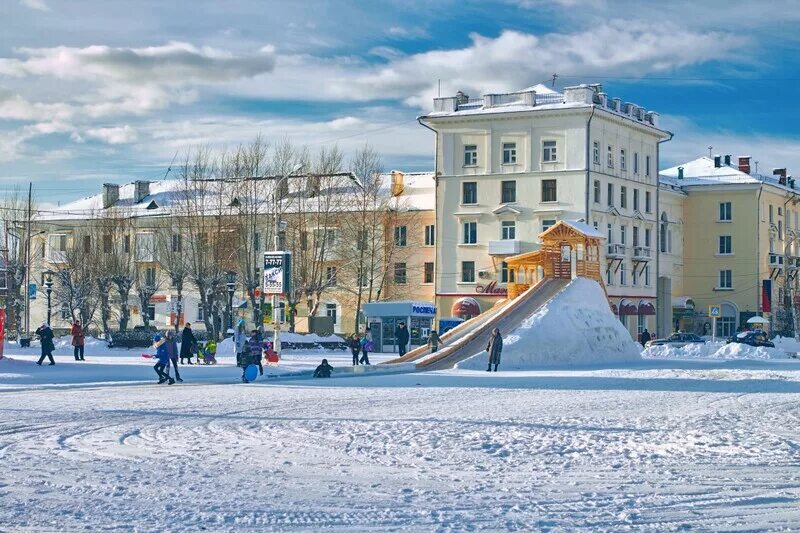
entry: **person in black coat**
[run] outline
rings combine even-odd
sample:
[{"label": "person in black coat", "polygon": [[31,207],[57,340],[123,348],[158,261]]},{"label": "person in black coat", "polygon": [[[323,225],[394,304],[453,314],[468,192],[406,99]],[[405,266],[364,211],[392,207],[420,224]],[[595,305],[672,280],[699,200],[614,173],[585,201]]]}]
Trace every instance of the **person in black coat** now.
[{"label": "person in black coat", "polygon": [[314,378],[330,378],[333,370],[333,367],[328,363],[327,359],[323,359],[321,363],[315,370],[313,374]]},{"label": "person in black coat", "polygon": [[44,361],[45,357],[49,358],[49,366],[55,365],[55,362],[52,353],[55,349],[53,341],[54,335],[48,324],[43,324],[34,332],[39,336],[41,343],[41,356],[36,364],[41,366],[42,362]]},{"label": "person in black coat", "polygon": [[646,343],[650,341],[652,337],[648,330],[645,328],[641,335],[641,343],[643,347],[647,344]]},{"label": "person in black coat", "polygon": [[406,348],[408,344],[409,340],[409,332],[404,322],[400,322],[397,327],[395,331],[395,335],[398,346],[398,352],[400,357],[404,356],[407,350]]},{"label": "person in black coat", "polygon": [[352,336],[347,339],[347,346],[350,348],[352,356],[352,362],[353,366],[357,366],[359,363],[359,356],[361,349],[360,339],[357,334],[353,334]]},{"label": "person in black coat", "polygon": [[184,364],[184,359],[188,360],[188,364],[192,366],[192,359],[197,342],[192,332],[190,323],[187,322],[182,332],[180,352],[180,360],[181,364]]}]

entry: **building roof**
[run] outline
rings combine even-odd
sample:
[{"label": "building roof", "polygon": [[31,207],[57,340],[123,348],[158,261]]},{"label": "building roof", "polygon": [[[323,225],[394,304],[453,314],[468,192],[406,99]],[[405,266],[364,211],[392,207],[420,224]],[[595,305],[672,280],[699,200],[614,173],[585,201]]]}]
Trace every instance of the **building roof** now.
[{"label": "building roof", "polygon": [[[692,186],[701,186],[747,184],[759,185],[764,183],[786,191],[797,192],[798,189],[793,188],[788,180],[786,185],[781,184],[777,176],[765,175],[743,172],[736,166],[722,164],[717,168],[714,158],[703,156],[698,158],[664,170],[659,173],[659,180],[661,184],[680,188]],[[683,178],[678,178],[679,168],[683,168]]]}]

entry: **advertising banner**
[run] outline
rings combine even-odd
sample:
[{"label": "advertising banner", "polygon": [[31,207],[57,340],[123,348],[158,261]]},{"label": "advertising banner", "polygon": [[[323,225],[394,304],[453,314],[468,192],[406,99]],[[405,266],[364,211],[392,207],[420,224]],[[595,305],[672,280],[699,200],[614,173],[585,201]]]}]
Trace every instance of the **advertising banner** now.
[{"label": "advertising banner", "polygon": [[5,311],[6,312],[4,308],[0,308],[0,360],[4,357],[3,353],[4,341],[5,323],[6,317]]},{"label": "advertising banner", "polygon": [[762,312],[771,312],[772,290],[772,280],[766,279],[768,280],[762,280]]},{"label": "advertising banner", "polygon": [[291,252],[265,252],[263,274],[264,277],[263,290],[264,295],[282,295],[291,291],[291,275],[292,269],[291,256]]}]

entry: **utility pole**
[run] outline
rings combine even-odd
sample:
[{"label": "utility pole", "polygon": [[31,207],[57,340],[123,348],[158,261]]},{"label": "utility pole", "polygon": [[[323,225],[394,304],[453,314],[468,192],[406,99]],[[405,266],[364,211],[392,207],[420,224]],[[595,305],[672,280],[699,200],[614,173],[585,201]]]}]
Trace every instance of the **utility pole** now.
[{"label": "utility pole", "polygon": [[[280,228],[279,197],[279,193],[284,179],[288,178],[282,175],[278,179],[273,195],[274,202],[273,209],[273,251],[280,251],[280,243],[279,232]],[[272,294],[272,301],[273,337],[273,350],[280,358],[281,352],[281,346],[279,336],[280,330],[278,306],[279,304],[279,294]]]},{"label": "utility pole", "polygon": [[29,182],[29,187],[27,209],[27,218],[26,255],[25,278],[25,308],[26,312],[25,317],[25,337],[30,339],[30,289],[30,265],[31,261],[32,221],[32,182]]}]

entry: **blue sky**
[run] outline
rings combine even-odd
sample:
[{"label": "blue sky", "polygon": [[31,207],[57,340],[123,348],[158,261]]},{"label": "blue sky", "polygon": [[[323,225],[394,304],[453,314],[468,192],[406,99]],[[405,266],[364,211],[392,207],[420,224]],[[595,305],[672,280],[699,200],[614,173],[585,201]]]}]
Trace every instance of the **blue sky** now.
[{"label": "blue sky", "polygon": [[593,0],[325,1],[206,0],[136,1],[0,0],[0,195],[31,179],[44,202],[64,201],[98,191],[101,182],[162,177],[173,155],[199,145],[233,147],[260,134],[272,142],[286,138],[315,150],[336,143],[348,154],[368,142],[382,154],[385,169],[429,170],[432,165],[432,135],[416,124],[415,117],[428,110],[440,79],[443,94],[516,90],[559,75],[555,86],[600,82],[609,94],[659,112],[676,139],[664,147],[662,168],[707,153],[710,144],[715,152],[753,155],[762,170],[785,166],[800,175],[800,107],[796,88],[800,83],[800,0],[774,0],[767,4],[735,0],[725,2],[676,0],[668,3]]}]

